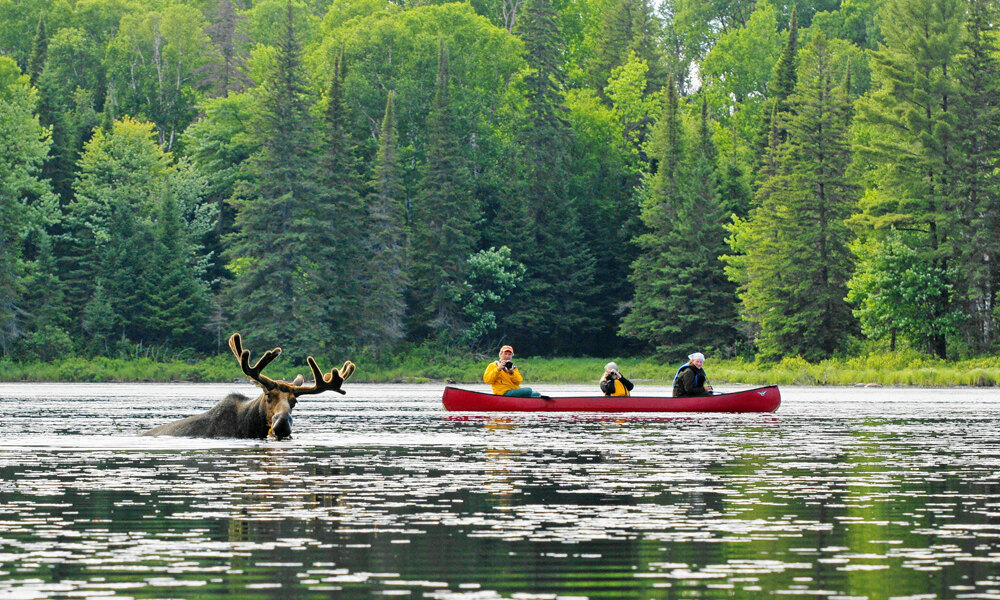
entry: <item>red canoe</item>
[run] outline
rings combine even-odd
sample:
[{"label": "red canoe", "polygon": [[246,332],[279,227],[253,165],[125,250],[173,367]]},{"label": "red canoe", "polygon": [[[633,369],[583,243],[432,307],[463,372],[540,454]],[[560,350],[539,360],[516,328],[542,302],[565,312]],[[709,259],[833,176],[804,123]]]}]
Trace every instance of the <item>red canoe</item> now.
[{"label": "red canoe", "polygon": [[534,412],[755,412],[774,412],[780,406],[780,392],[776,385],[708,396],[678,398],[668,397],[643,397],[639,396],[623,397],[589,396],[538,398],[519,398],[472,391],[449,386],[445,387],[442,400],[445,408],[450,411],[501,412],[529,411]]}]

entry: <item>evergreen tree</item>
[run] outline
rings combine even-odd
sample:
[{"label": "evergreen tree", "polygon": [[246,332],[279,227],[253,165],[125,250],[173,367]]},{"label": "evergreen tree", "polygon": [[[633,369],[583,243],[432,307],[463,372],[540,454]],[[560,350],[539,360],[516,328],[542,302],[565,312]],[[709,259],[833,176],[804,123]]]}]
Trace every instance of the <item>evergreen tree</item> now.
[{"label": "evergreen tree", "polygon": [[613,69],[624,65],[632,53],[639,57],[649,68],[645,93],[653,93],[663,88],[667,81],[668,71],[661,48],[663,33],[663,25],[654,14],[654,5],[648,0],[617,0],[604,15],[600,38],[595,51],[592,77],[594,85],[597,89],[603,89]]},{"label": "evergreen tree", "polygon": [[793,93],[797,80],[796,57],[798,50],[797,8],[793,5],[789,23],[788,37],[777,62],[774,68],[774,72],[769,84],[774,110],[778,113],[786,112],[788,108],[786,102],[787,98]]},{"label": "evergreen tree", "polygon": [[383,350],[389,350],[404,337],[405,293],[408,283],[409,247],[402,168],[399,162],[394,107],[394,93],[390,92],[387,98],[378,149],[373,170],[374,176],[369,185],[371,191],[367,198],[368,230],[365,244],[367,259],[365,264],[364,301],[358,315],[360,336],[362,343],[375,349],[377,358]]},{"label": "evergreen tree", "polygon": [[[313,206],[321,195],[316,184],[317,126],[309,110],[308,92],[304,85],[305,77],[300,64],[300,47],[289,4],[287,8],[284,34],[273,65],[259,88],[260,97],[258,111],[249,131],[260,141],[260,147],[246,163],[246,177],[231,200],[236,210],[235,231],[228,239],[229,245],[226,254],[234,278],[227,289],[227,308],[236,327],[263,347],[286,345],[301,352],[327,352],[330,339],[325,301],[327,286],[337,283],[328,279],[328,269],[350,269],[350,265],[318,262],[322,255],[310,235],[315,228]],[[326,213],[327,220],[317,225],[324,227],[338,226],[337,215]]]},{"label": "evergreen tree", "polygon": [[206,30],[221,58],[221,64],[209,64],[209,74],[204,83],[213,88],[216,96],[227,96],[232,92],[238,92],[252,82],[245,72],[246,58],[243,48],[250,42],[249,38],[240,32],[240,24],[245,18],[237,9],[232,0],[218,0],[215,9],[210,16],[211,24]]},{"label": "evergreen tree", "polygon": [[527,352],[583,352],[600,350],[589,346],[597,317],[593,312],[594,259],[589,249],[580,243],[582,236],[580,217],[567,189],[569,179],[568,156],[571,132],[563,115],[567,111],[562,101],[561,41],[551,0],[529,0],[519,21],[519,32],[523,40],[530,69],[524,79],[527,103],[524,123],[519,132],[524,172],[517,203],[522,207],[523,220],[511,223],[512,236],[508,244],[517,254],[514,258],[526,266],[527,271],[523,285],[510,304],[510,313],[502,316],[503,329]]},{"label": "evergreen tree", "polygon": [[957,255],[954,280],[957,298],[964,299],[966,319],[963,328],[967,345],[975,354],[994,351],[1000,343],[1000,313],[997,309],[1000,291],[1000,216],[1000,180],[997,173],[1000,168],[1000,62],[998,58],[997,30],[1000,13],[996,3],[988,0],[970,0],[967,27],[968,32],[958,78],[962,83],[957,134],[961,150],[959,215]]},{"label": "evergreen tree", "polygon": [[329,279],[329,283],[320,284],[329,289],[325,294],[328,314],[325,318],[329,325],[333,348],[346,349],[355,346],[359,331],[356,314],[363,296],[362,279],[369,275],[362,269],[335,272],[336,265],[361,265],[364,259],[363,249],[367,219],[362,200],[362,179],[353,141],[350,134],[348,113],[343,94],[344,65],[342,52],[335,63],[322,120],[323,135],[319,150],[317,176],[320,193],[319,201],[307,205],[305,228],[312,229],[313,259],[318,262],[316,275]]},{"label": "evergreen tree", "polygon": [[[959,124],[960,89],[958,60],[962,49],[964,6],[961,0],[891,0],[883,7],[882,22],[885,45],[872,55],[874,89],[858,105],[858,122],[871,131],[857,151],[872,166],[874,185],[863,197],[862,212],[852,221],[860,229],[880,240],[894,230],[905,234],[903,241],[924,261],[927,272],[942,272],[954,277],[955,254],[962,236],[956,217],[963,177],[960,145],[956,131]],[[948,290],[953,289],[948,281],[922,303],[926,322],[938,322],[943,326],[926,339],[919,332],[900,332],[942,358],[946,356],[949,333],[955,330],[945,326],[959,309]]]},{"label": "evergreen tree", "polygon": [[760,327],[757,343],[761,356],[772,358],[795,354],[810,360],[828,358],[843,347],[856,328],[845,299],[852,264],[848,245],[850,234],[844,222],[854,206],[858,190],[846,173],[851,157],[848,132],[852,116],[852,103],[843,84],[845,63],[822,34],[818,32],[804,51],[796,90],[788,99],[789,111],[779,114],[780,127],[787,131],[787,140],[778,146],[776,173],[762,182],[756,207],[747,220],[738,220],[732,227],[731,246],[739,254],[727,257],[729,275],[739,284],[745,318]]},{"label": "evergreen tree", "polygon": [[37,27],[36,33],[32,47],[32,51],[27,72],[31,84],[36,85],[45,65],[48,41],[45,24],[44,15],[39,20]]},{"label": "evergreen tree", "polygon": [[427,154],[422,168],[419,190],[413,206],[412,237],[412,278],[408,311],[411,335],[417,339],[430,335],[443,342],[457,342],[465,326],[464,318],[456,300],[466,273],[468,259],[475,250],[476,226],[480,211],[473,197],[469,166],[456,130],[456,115],[452,109],[449,90],[450,82],[447,50],[442,40],[440,44],[435,100],[427,121]]},{"label": "evergreen tree", "polygon": [[85,351],[90,354],[107,356],[111,354],[120,319],[111,306],[110,296],[102,279],[98,278],[95,283],[93,296],[87,301],[82,310],[82,323],[84,346]]},{"label": "evergreen tree", "polygon": [[189,229],[182,216],[174,194],[168,193],[161,203],[154,228],[151,261],[153,265],[147,322],[151,342],[165,344],[170,347],[179,349],[188,347],[201,348],[206,346],[208,332],[206,328],[209,318],[210,302],[207,284],[198,275],[200,270],[195,263],[195,254],[192,241],[189,237]]},{"label": "evergreen tree", "polygon": [[37,256],[30,264],[24,282],[24,310],[29,316],[27,336],[18,344],[18,349],[14,354],[25,360],[49,361],[65,357],[73,351],[72,340],[68,332],[71,322],[62,282],[59,277],[51,237],[42,230],[36,233]]},{"label": "evergreen tree", "polygon": [[725,251],[723,221],[726,216],[722,211],[716,185],[716,151],[711,138],[706,103],[702,102],[700,117],[692,131],[685,133],[676,95],[671,89],[655,143],[662,170],[655,176],[645,199],[642,216],[650,232],[638,238],[642,253],[634,264],[631,278],[636,289],[633,309],[622,322],[622,333],[640,339],[662,357],[683,356],[692,349],[719,349],[732,346],[736,340],[734,287],[726,278],[718,258]]},{"label": "evergreen tree", "polygon": [[[66,207],[65,240],[59,254],[61,274],[66,285],[67,300],[71,306],[83,307],[94,294],[95,281],[98,275],[103,276],[114,309],[119,312],[123,328],[136,327],[124,333],[134,334],[136,342],[146,336],[145,328],[140,323],[146,315],[145,294],[152,288],[147,279],[145,255],[151,239],[149,228],[163,189],[169,161],[153,139],[152,125],[127,118],[114,124],[110,133],[99,129],[85,147],[80,162],[80,172],[74,186],[74,200]],[[81,316],[78,312],[74,317],[74,335],[78,330]]]},{"label": "evergreen tree", "polygon": [[779,145],[787,139],[787,132],[783,125],[782,113],[790,110],[786,99],[793,93],[797,79],[798,26],[797,25],[797,7],[793,5],[789,23],[788,37],[777,62],[775,64],[769,86],[769,98],[766,107],[769,117],[764,123],[766,127],[759,136],[758,145],[761,149],[762,165],[761,163],[762,179],[776,175],[775,163]]},{"label": "evergreen tree", "polygon": [[42,127],[34,112],[37,105],[37,93],[12,59],[0,56],[0,163],[0,355],[6,355],[17,339],[26,334],[30,316],[29,307],[24,304],[25,278],[29,257],[25,257],[25,246],[32,231],[37,231],[55,216],[58,209],[48,185],[41,177],[41,167],[50,146],[48,131]]}]

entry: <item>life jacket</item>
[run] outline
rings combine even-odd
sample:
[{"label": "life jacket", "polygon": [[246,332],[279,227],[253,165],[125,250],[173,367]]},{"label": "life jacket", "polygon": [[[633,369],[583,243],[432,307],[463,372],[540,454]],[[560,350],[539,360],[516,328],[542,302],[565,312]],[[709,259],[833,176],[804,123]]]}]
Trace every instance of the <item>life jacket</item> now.
[{"label": "life jacket", "polygon": [[[702,372],[702,373],[695,373],[695,383],[694,387],[699,387],[703,385],[707,378],[703,375],[703,370],[698,370]],[[684,369],[689,368],[695,368],[689,363],[683,363],[678,369],[674,377],[673,382],[676,387],[677,380]]]},{"label": "life jacket", "polygon": [[610,394],[610,396],[615,397],[626,397],[630,396],[630,392],[618,378],[613,380],[614,389],[613,393]]}]

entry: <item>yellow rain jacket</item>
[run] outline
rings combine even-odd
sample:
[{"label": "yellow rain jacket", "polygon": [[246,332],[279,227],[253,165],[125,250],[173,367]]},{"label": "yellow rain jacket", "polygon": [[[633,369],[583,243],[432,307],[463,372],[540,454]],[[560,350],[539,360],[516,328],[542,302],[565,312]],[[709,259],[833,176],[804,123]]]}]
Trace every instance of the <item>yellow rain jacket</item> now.
[{"label": "yellow rain jacket", "polygon": [[508,373],[497,366],[496,362],[492,362],[487,365],[483,378],[484,382],[491,385],[494,395],[502,395],[510,390],[519,388],[523,378],[517,367],[514,368],[513,373]]}]

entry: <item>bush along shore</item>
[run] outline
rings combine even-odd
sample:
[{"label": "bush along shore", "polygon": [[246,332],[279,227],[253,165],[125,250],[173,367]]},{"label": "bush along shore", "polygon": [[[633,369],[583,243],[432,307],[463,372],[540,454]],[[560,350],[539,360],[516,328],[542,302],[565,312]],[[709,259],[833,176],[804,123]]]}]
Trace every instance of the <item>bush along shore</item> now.
[{"label": "bush along shore", "polygon": [[[713,385],[765,385],[852,386],[865,385],[943,387],[964,386],[993,387],[1000,385],[1000,356],[947,362],[911,352],[873,353],[861,357],[832,359],[813,364],[795,356],[771,363],[736,359],[707,361],[705,367]],[[22,363],[0,360],[0,382],[216,382],[243,381],[243,376],[232,355],[201,360],[154,360],[147,358],[117,359],[99,357],[89,359],[75,358],[47,363]],[[479,383],[488,358],[443,355],[416,351],[390,360],[379,361],[348,357],[359,364],[351,382],[394,383]],[[524,358],[515,360],[528,383],[577,384],[596,383],[603,372],[603,365],[609,360],[616,360],[624,374],[634,381],[669,386],[679,365],[646,358]],[[282,356],[269,367],[269,376],[290,380],[298,373],[310,376],[305,360],[296,360]],[[325,369],[344,363],[342,359],[320,358],[319,363]]]}]

